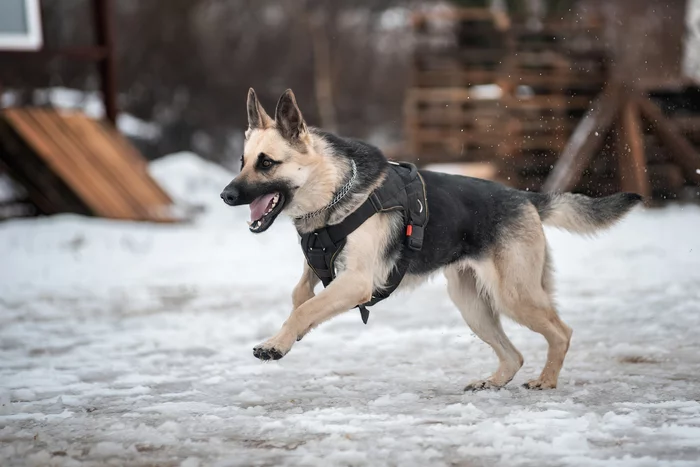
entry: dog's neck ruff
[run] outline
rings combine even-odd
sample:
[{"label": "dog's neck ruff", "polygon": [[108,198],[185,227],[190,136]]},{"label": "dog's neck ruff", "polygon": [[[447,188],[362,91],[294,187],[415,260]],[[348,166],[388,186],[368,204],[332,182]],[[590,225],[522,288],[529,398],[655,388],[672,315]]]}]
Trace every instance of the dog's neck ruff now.
[{"label": "dog's neck ruff", "polygon": [[347,183],[340,188],[331,201],[331,202],[322,208],[312,212],[293,218],[297,220],[307,220],[313,218],[322,214],[334,207],[336,205],[348,195],[356,182],[357,176],[357,169],[355,161],[351,159],[352,174]]}]

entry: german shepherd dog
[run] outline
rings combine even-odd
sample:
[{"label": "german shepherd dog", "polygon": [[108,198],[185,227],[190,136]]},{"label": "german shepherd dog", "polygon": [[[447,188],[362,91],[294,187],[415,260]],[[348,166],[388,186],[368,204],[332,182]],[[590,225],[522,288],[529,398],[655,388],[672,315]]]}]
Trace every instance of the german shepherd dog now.
[{"label": "german shepherd dog", "polygon": [[[415,286],[441,270],[448,280],[447,292],[473,332],[493,348],[500,362],[497,370],[488,378],[471,382],[464,390],[500,388],[509,383],[523,364],[523,357],[503,331],[499,316],[506,316],[544,336],[548,344],[547,361],[539,377],[524,384],[531,389],[555,388],[573,332],[559,317],[553,303],[551,263],[543,223],[586,235],[612,225],[642,199],[635,193],[621,193],[597,199],[571,193],[547,194],[519,191],[491,181],[420,170],[425,185],[430,217],[424,233],[423,249],[412,260],[400,288]],[[220,195],[229,206],[250,205],[250,232],[264,233],[282,212],[291,217],[299,235],[338,223],[359,207],[383,181],[390,164],[380,150],[364,142],[341,137],[307,126],[291,89],[279,98],[273,120],[263,109],[253,89],[249,90],[247,101],[248,124],[240,172]],[[382,289],[403,248],[404,222],[401,212],[376,213],[351,234],[337,260],[337,277],[316,295],[313,291],[319,280],[307,263],[292,295],[293,310],[276,335],[254,348],[254,356],[262,360],[280,359],[312,329],[331,318],[370,300],[373,291]]]}]

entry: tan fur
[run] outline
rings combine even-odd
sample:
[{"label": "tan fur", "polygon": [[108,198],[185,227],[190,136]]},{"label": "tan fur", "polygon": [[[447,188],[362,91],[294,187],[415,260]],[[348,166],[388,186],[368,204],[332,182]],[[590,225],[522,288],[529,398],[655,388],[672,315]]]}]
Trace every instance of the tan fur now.
[{"label": "tan fur", "polygon": [[[523,364],[523,358],[504,333],[499,318],[504,315],[544,336],[549,346],[547,361],[539,378],[527,383],[527,388],[555,388],[572,335],[571,329],[558,318],[551,295],[551,275],[546,241],[538,212],[532,204],[524,208],[517,223],[510,228],[511,236],[503,236],[485,257],[465,260],[444,268],[448,283],[448,294],[474,333],[493,348],[499,360],[498,369],[488,378],[472,382],[466,389],[499,388],[510,382]],[[343,158],[332,156],[330,148],[306,128],[291,91],[285,92],[286,101],[280,100],[274,121],[268,117],[251,90],[248,101],[250,127],[246,134],[243,168],[239,176],[251,184],[268,182],[271,178],[287,181],[296,188],[292,200],[284,209],[289,216],[296,217],[325,207],[347,178],[350,168]],[[403,226],[401,215],[396,213],[380,213],[373,216],[348,236],[346,244],[336,262],[337,277],[317,295],[313,291],[319,281],[312,269],[305,263],[302,275],[292,294],[293,310],[277,334],[255,348],[279,358],[289,352],[295,342],[324,321],[370,300],[373,291],[383,288],[397,259],[384,257],[390,241]],[[353,196],[345,209],[332,214],[329,224],[337,223],[364,202],[375,186]],[[260,173],[253,168],[260,152],[283,163],[270,172]],[[317,219],[294,221],[299,232],[309,232],[322,226]],[[412,287],[426,280],[427,276],[406,275],[400,288]],[[564,224],[581,221],[568,219],[572,215],[563,209],[554,220]],[[280,111],[292,116],[282,120],[284,128],[280,129]]]},{"label": "tan fur", "polygon": [[[584,195],[573,193],[559,193],[550,195],[552,200],[543,224],[563,229],[575,233],[593,235],[597,232],[614,224],[619,218],[619,216],[610,215],[604,220],[591,218],[586,212],[589,208],[585,207],[597,201]],[[619,211],[622,214],[627,211]]]}]

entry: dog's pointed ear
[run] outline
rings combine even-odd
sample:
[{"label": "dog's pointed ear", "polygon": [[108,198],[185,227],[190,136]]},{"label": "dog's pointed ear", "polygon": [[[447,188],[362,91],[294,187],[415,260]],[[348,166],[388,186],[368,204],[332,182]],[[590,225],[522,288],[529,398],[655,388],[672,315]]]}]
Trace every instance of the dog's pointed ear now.
[{"label": "dog's pointed ear", "polygon": [[261,105],[253,88],[250,87],[247,98],[247,105],[248,123],[250,129],[263,129],[271,127],[273,122],[271,118],[267,114]]},{"label": "dog's pointed ear", "polygon": [[294,94],[291,89],[287,89],[280,98],[277,105],[275,115],[275,121],[280,132],[288,140],[298,139],[304,136],[307,132],[307,128],[301,112],[297,104]]}]

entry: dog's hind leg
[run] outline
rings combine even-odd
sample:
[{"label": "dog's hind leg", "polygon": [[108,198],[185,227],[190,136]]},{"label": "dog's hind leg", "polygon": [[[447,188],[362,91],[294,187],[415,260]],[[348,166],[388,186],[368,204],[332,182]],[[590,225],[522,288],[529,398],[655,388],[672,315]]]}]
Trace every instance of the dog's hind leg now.
[{"label": "dog's hind leg", "polygon": [[534,221],[523,223],[516,237],[504,239],[493,254],[493,259],[476,266],[482,273],[490,271],[495,277],[491,291],[493,303],[497,310],[544,337],[548,344],[547,360],[539,378],[526,382],[525,387],[533,389],[555,388],[570,342],[572,331],[558,316],[551,296],[549,262],[546,240],[541,225]]},{"label": "dog's hind leg", "polygon": [[487,297],[483,297],[479,293],[473,271],[460,269],[456,266],[447,267],[445,272],[448,282],[448,294],[460,311],[467,324],[477,336],[492,347],[499,359],[499,366],[496,372],[487,379],[475,381],[466,386],[464,390],[479,390],[491,388],[501,388],[511,380],[523,364],[523,358],[519,351],[515,348],[503,331],[499,317],[491,307]]}]

